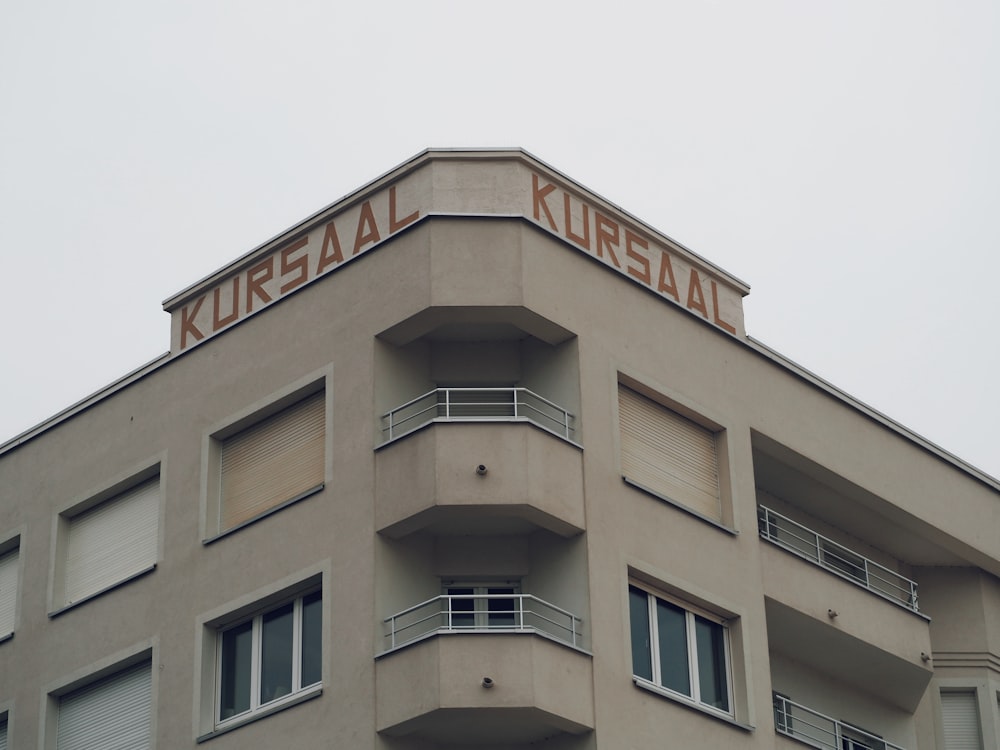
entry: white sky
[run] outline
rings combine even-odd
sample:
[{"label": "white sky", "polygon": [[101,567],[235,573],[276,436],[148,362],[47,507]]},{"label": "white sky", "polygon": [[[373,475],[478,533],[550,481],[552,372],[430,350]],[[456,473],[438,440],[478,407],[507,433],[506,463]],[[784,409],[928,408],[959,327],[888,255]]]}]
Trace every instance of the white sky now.
[{"label": "white sky", "polygon": [[995,477],[1000,475],[997,323],[1000,318],[1000,7],[994,0],[927,0],[571,2],[371,2],[224,0],[1,1],[0,12],[0,300],[4,344],[0,358],[0,444],[169,349],[169,320],[161,301],[428,146],[520,146],[752,285],[745,303],[747,332],[858,398]]}]

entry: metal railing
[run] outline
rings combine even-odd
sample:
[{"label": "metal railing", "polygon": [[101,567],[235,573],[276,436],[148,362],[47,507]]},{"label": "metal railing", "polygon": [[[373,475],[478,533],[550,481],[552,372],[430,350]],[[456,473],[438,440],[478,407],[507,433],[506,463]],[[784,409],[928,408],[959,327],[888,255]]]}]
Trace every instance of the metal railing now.
[{"label": "metal railing", "polygon": [[862,556],[802,525],[763,506],[758,506],[759,533],[761,537],[889,600],[914,612],[918,612],[918,598],[917,583],[881,565]]},{"label": "metal railing", "polygon": [[436,388],[389,411],[382,416],[384,442],[398,438],[431,422],[482,421],[527,421],[568,440],[572,440],[574,415],[563,408],[525,388],[515,387],[497,388]]},{"label": "metal railing", "polygon": [[440,595],[385,618],[387,651],[435,633],[450,632],[530,632],[542,633],[577,648],[581,643],[580,617],[529,594],[496,594]]},{"label": "metal railing", "polygon": [[775,727],[777,732],[792,738],[806,742],[824,750],[905,750],[901,747],[863,730],[832,718],[794,702],[779,694],[773,694]]}]

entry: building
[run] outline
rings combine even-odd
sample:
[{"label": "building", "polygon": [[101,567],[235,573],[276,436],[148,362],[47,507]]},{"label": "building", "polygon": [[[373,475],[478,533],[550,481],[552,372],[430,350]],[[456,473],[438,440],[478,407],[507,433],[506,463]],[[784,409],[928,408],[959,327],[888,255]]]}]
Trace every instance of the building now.
[{"label": "building", "polygon": [[748,286],[523,151],[429,150],[164,302],[173,319],[170,353],[0,447],[0,748],[339,748],[393,750],[468,747],[616,750],[643,747],[951,750],[1000,747],[1000,485],[746,336],[741,309]]}]

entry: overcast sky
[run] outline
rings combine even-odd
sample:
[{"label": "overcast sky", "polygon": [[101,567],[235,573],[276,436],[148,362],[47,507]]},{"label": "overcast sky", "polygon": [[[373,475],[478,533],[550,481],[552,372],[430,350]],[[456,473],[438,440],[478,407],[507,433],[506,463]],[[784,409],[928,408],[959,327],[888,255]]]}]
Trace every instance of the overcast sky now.
[{"label": "overcast sky", "polygon": [[993,0],[926,0],[571,2],[340,2],[231,0],[105,1],[0,0],[0,246],[4,345],[0,361],[0,444],[169,349],[169,320],[161,301],[428,146],[520,146],[752,285],[744,306],[749,334],[992,476],[1000,476],[1000,350],[997,333],[1000,310],[1000,5]]}]

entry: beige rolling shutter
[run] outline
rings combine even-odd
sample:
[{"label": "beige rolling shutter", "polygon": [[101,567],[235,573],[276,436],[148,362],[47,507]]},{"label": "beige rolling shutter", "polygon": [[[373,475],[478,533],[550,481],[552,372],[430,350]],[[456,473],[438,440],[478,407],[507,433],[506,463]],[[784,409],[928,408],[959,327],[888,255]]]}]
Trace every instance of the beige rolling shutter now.
[{"label": "beige rolling shutter", "polygon": [[223,441],[221,452],[221,486],[222,500],[221,523],[223,529],[231,528],[322,484],[324,480],[325,393],[319,392],[288,408],[275,414]]},{"label": "beige rolling shutter", "polygon": [[13,632],[17,595],[19,550],[16,548],[0,555],[0,638]]},{"label": "beige rolling shutter", "polygon": [[619,409],[623,474],[630,480],[651,491],[689,507],[696,512],[717,520],[721,520],[716,444],[713,432],[624,386],[619,384]]},{"label": "beige rolling shutter", "polygon": [[57,725],[57,750],[93,750],[98,748],[120,750],[145,750],[152,747],[151,726],[151,667],[148,662],[111,676],[60,698]]},{"label": "beige rolling shutter", "polygon": [[66,605],[97,593],[154,565],[157,557],[159,503],[159,476],[70,519],[67,538],[64,577],[64,595]]},{"label": "beige rolling shutter", "polygon": [[945,746],[945,750],[983,750],[979,721],[979,712],[974,691],[943,691],[941,695],[942,719]]}]

